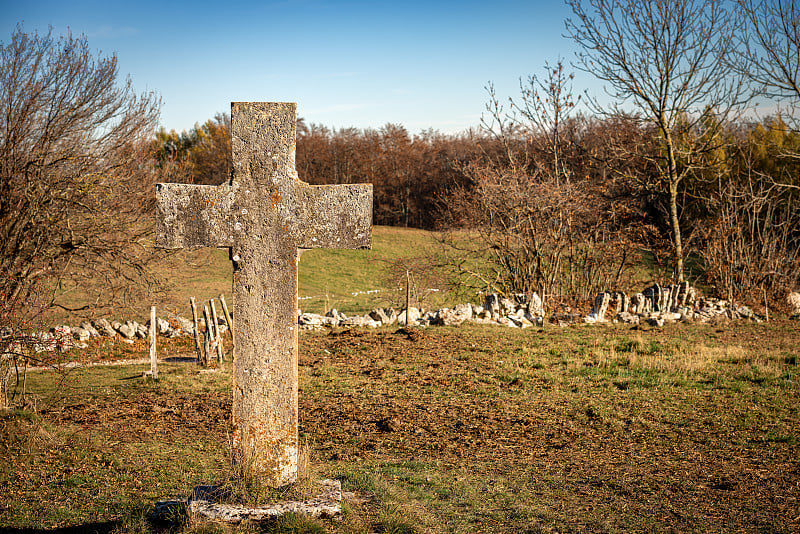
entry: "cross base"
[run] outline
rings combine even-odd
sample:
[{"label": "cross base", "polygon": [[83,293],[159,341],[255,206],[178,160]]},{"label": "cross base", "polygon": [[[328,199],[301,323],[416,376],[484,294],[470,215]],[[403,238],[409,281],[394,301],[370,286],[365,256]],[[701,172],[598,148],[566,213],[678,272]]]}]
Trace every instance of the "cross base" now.
[{"label": "cross base", "polygon": [[340,481],[326,479],[319,481],[322,491],[318,497],[304,501],[293,501],[257,507],[249,507],[238,505],[216,503],[216,496],[221,490],[215,486],[199,486],[194,489],[191,497],[187,500],[160,501],[156,503],[152,518],[156,520],[168,520],[177,516],[179,512],[185,509],[191,521],[220,521],[238,523],[243,521],[262,522],[273,520],[289,513],[296,513],[316,517],[332,517],[341,512],[342,491]]}]

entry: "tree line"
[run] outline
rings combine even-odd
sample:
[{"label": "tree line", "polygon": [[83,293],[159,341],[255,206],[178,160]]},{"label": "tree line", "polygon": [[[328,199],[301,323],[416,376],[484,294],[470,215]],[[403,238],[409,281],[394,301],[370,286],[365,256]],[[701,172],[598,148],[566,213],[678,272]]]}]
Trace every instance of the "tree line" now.
[{"label": "tree line", "polygon": [[[544,69],[544,80],[529,80],[538,90],[525,94],[516,107],[529,106],[529,116],[510,115],[491,96],[483,129],[453,135],[428,130],[412,136],[402,126],[389,124],[379,129],[334,129],[298,120],[296,165],[300,179],[312,184],[367,183],[374,184],[374,224],[440,230],[469,229],[481,233],[481,240],[459,244],[455,232],[449,244],[456,263],[466,265],[479,256],[486,272],[464,271],[459,273],[472,281],[468,286],[507,293],[541,292],[589,299],[596,291],[625,286],[645,249],[666,268],[674,256],[670,233],[672,212],[668,185],[664,183],[656,161],[664,155],[657,128],[629,114],[594,116],[575,112],[570,102],[573,93],[562,63]],[[709,113],[695,127],[715,129],[715,146],[692,162],[676,157],[676,168],[683,173],[676,200],[686,256],[692,260],[689,274],[730,298],[760,298],[763,291],[777,294],[796,284],[800,273],[800,158],[800,136],[779,114],[759,121],[742,119],[719,127],[717,117]],[[230,178],[230,120],[226,113],[182,133],[160,131],[153,143],[159,168],[169,171],[164,179],[214,185]],[[550,106],[559,110],[548,127],[535,127],[546,111],[532,112],[531,102],[541,90],[538,84],[562,92]],[[696,140],[681,137],[676,145],[680,149]]]}]

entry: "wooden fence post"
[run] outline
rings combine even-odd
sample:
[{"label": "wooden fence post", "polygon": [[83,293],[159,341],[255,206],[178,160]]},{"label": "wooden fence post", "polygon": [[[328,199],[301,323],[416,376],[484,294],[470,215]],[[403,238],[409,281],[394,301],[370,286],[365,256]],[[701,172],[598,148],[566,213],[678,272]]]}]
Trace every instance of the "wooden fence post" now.
[{"label": "wooden fence post", "polygon": [[217,346],[217,351],[218,359],[220,363],[223,361],[224,349],[221,335],[219,329],[218,318],[214,301],[213,297],[210,301],[213,323],[214,321],[214,329]]},{"label": "wooden fence post", "polygon": [[405,326],[408,326],[410,323],[409,319],[410,313],[411,291],[410,275],[409,270],[406,270],[406,280],[407,284],[406,291],[406,322]]},{"label": "wooden fence post", "polygon": [[204,354],[203,363],[204,366],[208,365],[210,359],[214,341],[213,338],[213,329],[211,326],[211,321],[208,306],[204,304],[203,310],[203,314],[205,322]]},{"label": "wooden fence post", "polygon": [[157,362],[156,337],[157,333],[156,316],[156,307],[151,305],[150,322],[150,328],[149,332],[150,338],[150,353],[151,375],[154,381],[158,379]]},{"label": "wooden fence post", "polygon": [[193,319],[194,331],[194,336],[195,342],[198,361],[202,360],[202,351],[199,334],[199,328],[197,312],[196,303],[195,297],[190,297],[190,301]]},{"label": "wooden fence post", "polygon": [[232,361],[235,356],[234,331],[234,324],[232,318],[230,314],[223,294],[220,294],[219,298],[221,303],[223,312],[230,334],[231,338],[232,350],[231,352],[232,356]]}]

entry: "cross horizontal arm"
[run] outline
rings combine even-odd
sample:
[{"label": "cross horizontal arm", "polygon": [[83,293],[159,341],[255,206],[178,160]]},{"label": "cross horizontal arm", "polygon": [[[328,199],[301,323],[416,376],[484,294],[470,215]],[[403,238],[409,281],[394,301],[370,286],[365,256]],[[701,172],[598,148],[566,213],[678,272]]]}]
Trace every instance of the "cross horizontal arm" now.
[{"label": "cross horizontal arm", "polygon": [[298,191],[298,212],[296,219],[302,226],[302,231],[297,232],[298,239],[297,246],[304,249],[314,248],[371,249],[372,241],[372,184],[358,184],[311,186],[303,184]]},{"label": "cross horizontal arm", "polygon": [[236,188],[226,184],[215,186],[196,185],[188,184],[161,183],[156,186],[157,213],[156,218],[156,246],[170,249],[200,247],[228,247],[233,246],[235,232],[238,228],[237,215],[234,211],[234,205]]}]

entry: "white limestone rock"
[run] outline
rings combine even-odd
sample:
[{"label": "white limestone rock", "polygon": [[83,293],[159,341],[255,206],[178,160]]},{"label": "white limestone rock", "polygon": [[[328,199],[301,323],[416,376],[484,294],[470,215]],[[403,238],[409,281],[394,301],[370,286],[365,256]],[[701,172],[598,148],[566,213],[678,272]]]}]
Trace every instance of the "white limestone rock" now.
[{"label": "white limestone rock", "polygon": [[515,301],[511,299],[505,297],[500,300],[499,307],[499,314],[502,316],[506,316],[514,314],[517,310],[517,305]]},{"label": "white limestone rock", "polygon": [[800,319],[800,292],[790,292],[787,297],[787,302],[789,306],[790,310],[790,314],[793,319]]},{"label": "white limestone rock", "polygon": [[100,336],[107,337],[115,337],[117,334],[117,332],[107,320],[103,318],[98,318],[93,321],[92,324],[99,334]]},{"label": "white limestone rock", "polygon": [[617,314],[617,315],[615,320],[622,323],[627,324],[639,324],[641,318],[639,315],[628,312],[621,312]]},{"label": "white limestone rock", "polygon": [[72,329],[72,334],[75,340],[79,342],[83,342],[87,341],[92,337],[89,331],[82,327],[79,326]]},{"label": "white limestone rock", "polygon": [[529,301],[526,307],[529,314],[534,317],[543,317],[545,314],[541,297],[539,296],[537,292],[533,292]]},{"label": "white limestone rock", "polygon": [[130,340],[134,339],[136,336],[136,328],[132,322],[129,321],[124,324],[120,324],[117,330],[125,339]]},{"label": "white limestone rock", "polygon": [[484,305],[483,307],[489,314],[489,318],[496,319],[500,317],[500,300],[497,294],[490,294],[485,297]]},{"label": "white limestone rock", "polygon": [[374,309],[368,314],[370,318],[383,324],[389,324],[390,320],[389,316],[385,311],[385,310],[381,308],[376,308],[378,309]]},{"label": "white limestone rock", "polygon": [[407,310],[403,310],[398,316],[397,322],[402,325],[413,325],[417,324],[420,318],[420,313],[418,309],[414,307],[412,307]]}]

